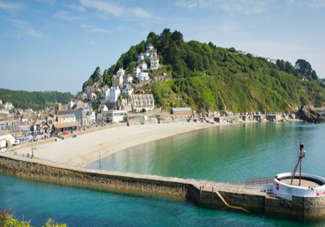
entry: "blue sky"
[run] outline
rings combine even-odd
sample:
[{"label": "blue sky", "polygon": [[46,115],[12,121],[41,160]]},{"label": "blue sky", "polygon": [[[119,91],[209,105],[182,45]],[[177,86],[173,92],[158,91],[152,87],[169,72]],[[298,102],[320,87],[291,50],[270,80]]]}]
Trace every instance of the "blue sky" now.
[{"label": "blue sky", "polygon": [[310,62],[320,78],[325,78],[325,0],[163,0],[114,0],[20,0],[0,0],[0,73],[1,81],[0,88],[33,91],[56,91],[76,93],[81,90],[82,85],[98,66],[103,70],[108,68],[117,61],[121,54],[127,51],[131,45],[135,45],[145,39],[150,31],[160,34],[165,27],[182,32],[185,40],[197,40],[201,42],[213,42],[216,46],[225,47],[234,47],[260,56],[287,60],[294,64],[297,59],[305,59]]}]

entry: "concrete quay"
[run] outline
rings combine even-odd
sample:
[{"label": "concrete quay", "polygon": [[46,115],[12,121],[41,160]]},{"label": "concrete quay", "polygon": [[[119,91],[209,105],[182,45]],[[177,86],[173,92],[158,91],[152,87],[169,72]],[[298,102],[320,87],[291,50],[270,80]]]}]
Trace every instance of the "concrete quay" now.
[{"label": "concrete quay", "polygon": [[192,200],[197,204],[206,207],[217,207],[226,206],[248,212],[253,210],[257,210],[269,214],[278,213],[288,215],[297,216],[304,219],[316,219],[325,216],[325,196],[321,196],[312,198],[304,197],[293,197],[291,201],[272,197],[262,190],[248,188],[241,184],[236,184],[217,182],[206,180],[185,179],[170,177],[166,177],[109,171],[92,170],[79,167],[73,167],[44,160],[36,159],[30,159],[8,153],[0,153],[0,172],[11,175],[23,178],[47,182],[108,191],[113,192],[161,196]]}]

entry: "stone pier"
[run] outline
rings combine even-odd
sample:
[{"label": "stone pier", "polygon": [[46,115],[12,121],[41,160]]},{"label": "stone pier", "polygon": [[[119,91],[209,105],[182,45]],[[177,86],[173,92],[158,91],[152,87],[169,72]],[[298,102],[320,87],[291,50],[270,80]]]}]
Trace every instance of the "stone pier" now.
[{"label": "stone pier", "polygon": [[[101,190],[106,190],[112,192],[164,196],[193,200],[197,204],[208,207],[225,206],[225,200],[228,205],[234,206],[249,210],[259,210],[266,213],[278,213],[296,216],[303,218],[317,218],[325,216],[325,196],[313,197],[293,197],[292,201],[272,197],[263,191],[256,189],[247,188],[242,184],[234,184],[201,180],[187,179],[128,173],[94,170],[63,165],[51,162],[45,160],[31,159],[14,155],[11,153],[0,153],[0,172],[11,175],[23,178],[53,183],[76,186]],[[224,201],[218,196],[221,195]]]}]

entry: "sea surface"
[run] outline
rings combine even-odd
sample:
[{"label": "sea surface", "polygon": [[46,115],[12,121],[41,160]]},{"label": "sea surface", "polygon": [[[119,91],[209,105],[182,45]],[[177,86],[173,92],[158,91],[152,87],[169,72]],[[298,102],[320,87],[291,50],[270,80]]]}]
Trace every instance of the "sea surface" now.
[{"label": "sea surface", "polygon": [[[303,172],[315,174],[325,177],[325,125],[294,123],[251,123],[220,126],[171,137],[142,145],[101,158],[102,169],[109,170],[130,172],[187,178],[201,179],[237,183],[243,183],[249,178],[273,176],[278,173],[292,171],[298,159],[297,155],[300,142],[304,143],[307,154],[302,163]],[[42,226],[50,216],[60,223],[65,222],[70,226],[212,226],[309,226],[316,227],[325,226],[325,221],[312,222],[276,216],[272,217],[256,212],[248,214],[221,207],[217,209],[202,208],[189,201],[145,196],[114,193],[65,186],[21,179],[0,174],[0,210],[11,208],[11,212],[17,219],[31,220],[33,226]],[[93,162],[88,168],[99,168],[99,162]]]}]

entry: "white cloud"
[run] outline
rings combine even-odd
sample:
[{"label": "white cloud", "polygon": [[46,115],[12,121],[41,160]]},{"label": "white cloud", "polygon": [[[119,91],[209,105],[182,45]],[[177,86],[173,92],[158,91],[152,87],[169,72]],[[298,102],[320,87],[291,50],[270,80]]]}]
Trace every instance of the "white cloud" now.
[{"label": "white cloud", "polygon": [[118,17],[120,17],[121,16],[123,12],[123,8],[118,6],[114,4],[109,2],[105,2],[97,0],[94,1],[90,0],[80,0],[81,4],[86,7],[94,9],[100,11],[112,14]]},{"label": "white cloud", "polygon": [[237,23],[229,22],[227,22],[221,25],[220,26],[220,30],[223,32],[234,32],[239,30],[239,27]]},{"label": "white cloud", "polygon": [[138,8],[131,8],[128,10],[132,15],[142,18],[150,18],[151,16],[151,14],[150,13],[146,11],[141,8],[137,7]]},{"label": "white cloud", "polygon": [[260,0],[193,0],[189,1],[183,0],[177,0],[176,5],[182,8],[191,9],[200,8],[198,9],[211,10],[220,10],[228,12],[237,12],[245,14],[258,14],[263,13],[266,9],[268,5],[273,4],[275,0],[266,1]]},{"label": "white cloud", "polygon": [[111,34],[111,31],[106,29],[99,28],[93,27],[89,25],[85,24],[83,24],[79,26],[85,29],[89,32],[94,33],[98,33]]},{"label": "white cloud", "polygon": [[0,9],[8,10],[9,11],[22,10],[23,8],[23,6],[19,4],[10,2],[6,2],[0,1]]},{"label": "white cloud", "polygon": [[42,32],[34,30],[34,29],[30,27],[26,27],[24,28],[23,28],[26,32],[28,36],[35,38],[40,39],[40,40],[44,38],[44,36]]},{"label": "white cloud", "polygon": [[95,40],[91,40],[89,41],[85,41],[86,44],[93,45],[97,45],[97,44]]},{"label": "white cloud", "polygon": [[86,8],[82,5],[78,5],[73,4],[69,5],[64,5],[62,6],[68,7],[74,10],[80,11],[81,12],[85,12],[86,10]]},{"label": "white cloud", "polygon": [[56,3],[56,0],[35,0],[33,1],[44,3],[51,4],[52,5]]},{"label": "white cloud", "polygon": [[119,32],[129,31],[132,31],[132,29],[128,27],[124,26],[121,26],[115,29]]},{"label": "white cloud", "polygon": [[178,0],[176,3],[176,5],[181,7],[182,8],[186,8],[190,9],[195,7],[198,6],[198,1],[196,0],[187,1],[183,0]]},{"label": "white cloud", "polygon": [[307,0],[309,1],[303,0],[287,0],[287,5],[291,7],[295,7],[298,6],[303,7],[307,7],[313,9],[319,9],[325,7],[325,0]]},{"label": "white cloud", "polygon": [[71,21],[76,21],[80,19],[80,17],[71,15],[67,12],[65,11],[61,11],[59,12],[58,12],[54,14],[53,13],[53,17],[61,19],[66,21],[73,22]]},{"label": "white cloud", "polygon": [[26,22],[21,20],[11,19],[12,18],[7,18],[6,20],[14,24],[25,34],[30,37],[37,38],[35,39],[40,39],[40,40],[44,38],[44,34],[41,32],[36,30]]},{"label": "white cloud", "polygon": [[132,15],[138,18],[151,18],[152,16],[149,12],[139,7],[131,8],[133,7],[127,7],[120,5],[115,4],[111,2],[98,0],[92,1],[94,0],[80,0],[80,3],[85,7],[97,10],[98,11],[106,13],[111,14],[117,17],[125,17],[128,15]]},{"label": "white cloud", "polygon": [[309,6],[313,8],[321,8],[325,7],[325,1],[323,0],[314,0],[309,2]]},{"label": "white cloud", "polygon": [[106,29],[94,28],[90,30],[90,32],[97,33],[102,33],[108,34],[112,33],[108,30]]}]

